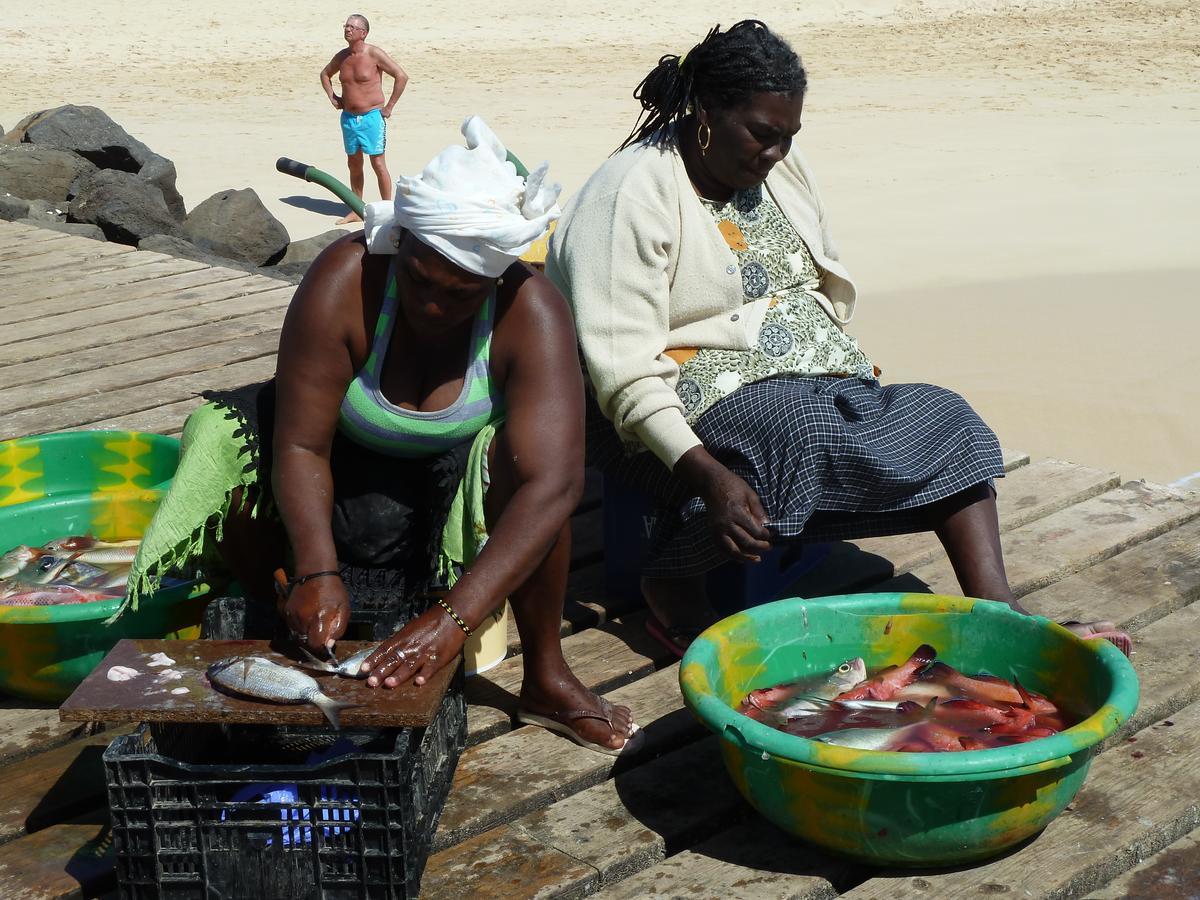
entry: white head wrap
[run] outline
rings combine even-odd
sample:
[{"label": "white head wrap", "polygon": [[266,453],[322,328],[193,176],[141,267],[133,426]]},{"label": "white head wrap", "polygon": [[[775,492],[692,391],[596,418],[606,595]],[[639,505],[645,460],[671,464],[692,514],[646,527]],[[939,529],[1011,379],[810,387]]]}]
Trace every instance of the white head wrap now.
[{"label": "white head wrap", "polygon": [[556,202],[562,185],[545,183],[549,162],[544,162],[526,178],[519,177],[502,143],[478,116],[470,116],[461,127],[467,146],[450,145],[437,155],[418,176],[398,178],[394,200],[366,204],[364,218],[368,251],[377,254],[396,254],[401,228],[409,232],[467,271],[496,278],[560,217],[561,211]]}]

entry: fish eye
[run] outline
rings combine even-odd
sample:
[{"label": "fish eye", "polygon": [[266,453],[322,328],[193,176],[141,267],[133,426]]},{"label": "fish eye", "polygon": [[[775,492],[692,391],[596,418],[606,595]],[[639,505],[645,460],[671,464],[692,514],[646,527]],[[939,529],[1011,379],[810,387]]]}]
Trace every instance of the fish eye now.
[{"label": "fish eye", "polygon": [[838,668],[838,672],[843,674],[849,671],[851,667],[848,663],[842,663]]}]

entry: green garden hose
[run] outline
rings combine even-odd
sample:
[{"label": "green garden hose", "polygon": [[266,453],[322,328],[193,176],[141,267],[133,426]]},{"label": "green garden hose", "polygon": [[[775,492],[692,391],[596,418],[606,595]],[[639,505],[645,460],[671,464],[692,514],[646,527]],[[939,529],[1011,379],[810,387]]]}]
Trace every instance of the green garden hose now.
[{"label": "green garden hose", "polygon": [[[315,167],[281,156],[276,163],[276,169],[280,172],[303,180],[321,185],[330,191],[341,200],[357,215],[362,218],[364,209],[364,202],[346,185],[331,175]],[[528,170],[519,159],[510,151],[506,157],[514,166],[518,175],[524,178],[528,177]]]}]

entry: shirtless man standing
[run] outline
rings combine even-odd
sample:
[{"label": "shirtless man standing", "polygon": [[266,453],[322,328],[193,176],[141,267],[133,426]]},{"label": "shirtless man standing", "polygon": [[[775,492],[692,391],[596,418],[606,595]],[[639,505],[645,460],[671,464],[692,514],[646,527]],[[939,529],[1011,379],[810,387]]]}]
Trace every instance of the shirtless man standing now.
[{"label": "shirtless man standing", "polygon": [[[391,200],[393,195],[393,183],[384,158],[386,135],[385,119],[389,118],[408,81],[408,77],[401,67],[381,48],[365,43],[370,25],[364,16],[355,13],[346,20],[343,31],[348,47],[338,52],[320,74],[321,83],[332,105],[341,111],[341,123],[344,145],[348,160],[351,188],[358,197],[363,198],[364,186],[363,152],[368,155],[377,178],[382,200]],[[394,79],[391,95],[384,103],[382,76],[385,72]],[[343,90],[341,97],[334,92],[331,77],[337,73]],[[336,223],[341,224],[362,221],[357,214],[351,212]]]}]

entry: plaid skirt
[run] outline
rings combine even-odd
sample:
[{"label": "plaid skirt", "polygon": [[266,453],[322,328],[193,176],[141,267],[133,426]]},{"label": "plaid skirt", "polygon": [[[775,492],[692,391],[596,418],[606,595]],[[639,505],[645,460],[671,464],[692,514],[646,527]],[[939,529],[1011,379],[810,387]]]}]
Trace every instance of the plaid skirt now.
[{"label": "plaid skirt", "polygon": [[[778,376],[746,385],[716,404],[698,420],[693,428],[709,453],[754,488],[764,506],[775,543],[845,540],[933,529],[931,505],[1003,475],[1001,452],[995,435],[961,396],[945,388],[924,384],[887,385],[853,378]],[[644,575],[652,577],[680,577],[704,573],[726,561],[708,526],[705,505],[650,452],[628,453],[592,398],[588,410],[587,447],[589,464],[659,503]]]}]

